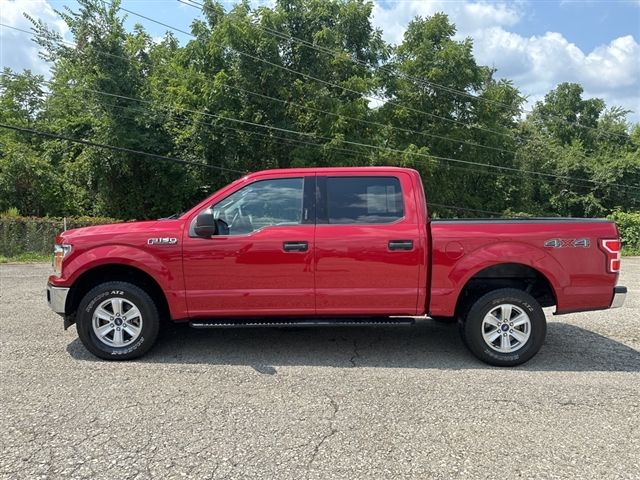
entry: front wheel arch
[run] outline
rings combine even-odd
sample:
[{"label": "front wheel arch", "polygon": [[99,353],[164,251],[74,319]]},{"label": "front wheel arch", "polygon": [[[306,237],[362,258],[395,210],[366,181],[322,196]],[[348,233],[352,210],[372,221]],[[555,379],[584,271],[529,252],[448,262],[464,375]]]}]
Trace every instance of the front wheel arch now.
[{"label": "front wheel arch", "polygon": [[77,278],[70,289],[67,299],[65,308],[66,316],[69,320],[69,324],[75,323],[75,319],[80,302],[91,289],[100,284],[110,281],[121,281],[133,284],[144,290],[147,294],[151,296],[157,306],[161,319],[166,320],[170,319],[170,310],[166,296],[162,288],[156,280],[146,272],[138,268],[129,265],[117,264],[106,264],[91,268]]}]

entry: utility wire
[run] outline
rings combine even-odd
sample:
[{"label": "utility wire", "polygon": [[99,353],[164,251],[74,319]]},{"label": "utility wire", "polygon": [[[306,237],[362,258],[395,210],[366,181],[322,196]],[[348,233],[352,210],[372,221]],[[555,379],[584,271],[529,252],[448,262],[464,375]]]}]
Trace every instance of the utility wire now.
[{"label": "utility wire", "polygon": [[[235,134],[246,134],[250,136],[257,136],[265,138],[272,142],[283,144],[299,144],[336,152],[346,154],[358,158],[370,161],[371,157],[364,151],[350,149],[330,146],[326,144],[318,143],[292,138],[276,136],[271,134],[245,130],[238,128],[221,124],[216,124],[191,118],[187,120],[187,123],[193,123],[212,128],[220,128],[231,131]],[[479,169],[460,166],[448,165],[448,168],[458,171],[470,172],[475,174],[496,176],[496,172]],[[109,103],[105,105],[111,108],[123,109],[126,112],[154,113],[148,109],[126,106]],[[407,160],[414,164],[425,164],[419,159],[408,158]],[[519,173],[509,172],[503,172],[503,174],[512,177],[520,177]],[[531,180],[544,181],[542,178],[535,177]],[[591,185],[580,185],[579,186],[586,187]]]},{"label": "utility wire", "polygon": [[[189,164],[243,174],[247,173],[239,170],[230,169],[223,167],[183,160],[132,149],[77,139],[66,136],[41,131],[33,129],[0,123],[0,128],[3,128],[33,135],[42,136],[50,138],[68,141],[89,146],[107,149],[116,151],[143,155],[158,159],[186,164]],[[502,215],[501,213],[463,207],[457,207],[430,202],[430,206],[436,206],[446,208],[459,210]]]},{"label": "utility wire", "polygon": [[[500,106],[512,110],[513,106],[506,103],[484,97],[428,80],[422,77],[413,76],[393,69],[383,65],[374,66],[365,61],[355,58],[351,55],[347,55],[346,58],[353,63],[388,73],[394,76],[398,76],[440,90],[459,96],[466,97],[470,99]],[[294,41],[314,50],[331,55],[335,57],[340,56],[344,57],[346,52],[318,45],[303,39],[296,37],[284,32],[260,25],[256,23],[251,23],[254,27],[271,35],[282,39]],[[595,127],[578,123],[577,121],[571,121],[556,115],[549,115],[563,123],[577,127],[592,130],[600,134],[627,138],[627,135],[604,131]],[[186,1],[182,0],[178,0],[179,2],[197,9],[203,11],[204,5],[193,0]],[[533,113],[533,109],[520,108],[522,112]]]},{"label": "utility wire", "polygon": [[[492,168],[504,172],[514,172],[524,174],[536,175],[541,177],[558,179],[571,181],[584,182],[596,185],[609,185],[619,187],[634,189],[640,189],[640,186],[613,183],[599,182],[593,180],[554,174],[503,166],[427,154],[419,152],[408,152],[398,149],[389,147],[385,147],[347,140],[341,139],[339,141],[346,144],[376,150],[394,153],[398,153],[404,156],[409,155],[422,157],[431,160]],[[310,133],[253,122],[191,109],[183,107],[173,106],[174,109],[205,116],[271,130],[300,135],[310,138],[332,142],[337,139],[321,136]],[[101,95],[133,101],[150,105],[155,105],[152,101],[133,98],[128,96],[110,93],[83,87],[76,86],[75,88]],[[44,80],[43,83],[51,83]],[[14,73],[9,75],[17,76]]]},{"label": "utility wire", "polygon": [[428,206],[434,206],[452,210],[461,210],[475,212],[480,213],[484,213],[493,215],[504,216],[504,214],[500,212],[478,209],[448,205],[431,202],[428,202]]},{"label": "utility wire", "polygon": [[[365,160],[371,160],[371,157],[366,152],[358,150],[329,146],[328,144],[318,143],[292,138],[276,136],[271,134],[245,130],[240,128],[193,119],[187,119],[187,123],[193,123],[212,128],[220,128],[231,131],[235,134],[246,134],[250,136],[257,136],[268,139],[269,141],[285,145],[296,144],[320,148],[322,150],[327,150],[345,154]],[[449,169],[477,174],[495,176],[497,172],[488,171],[480,169],[458,166],[448,165]],[[107,106],[128,111],[147,113],[153,113],[148,109],[112,104],[111,103]],[[512,177],[519,177],[519,173],[507,172],[503,172],[503,174]],[[417,159],[408,159],[413,164],[425,164]],[[536,177],[533,180],[543,181],[543,179]],[[591,185],[578,185],[586,187]]]},{"label": "utility wire", "polygon": [[[252,95],[290,105],[352,121],[356,121],[364,124],[373,125],[400,131],[414,135],[418,135],[440,139],[452,142],[495,151],[517,155],[516,151],[485,145],[478,143],[426,132],[391,125],[336,113],[297,103],[244,89],[236,86],[225,83],[223,86]],[[123,56],[113,54],[99,50],[94,53],[107,55],[111,57],[131,61],[131,59]],[[0,26],[11,28],[35,37],[35,33],[0,23]],[[590,159],[594,158],[577,152],[579,158]],[[63,43],[76,47],[75,43],[59,40]],[[334,97],[325,97],[332,99]]]},{"label": "utility wire", "polygon": [[[187,123],[194,123],[213,128],[220,128],[238,133],[243,133],[252,136],[259,136],[281,144],[299,144],[308,146],[319,147],[319,148],[343,153],[347,153],[362,158],[369,158],[365,152],[355,150],[331,146],[326,144],[318,143],[292,138],[283,137],[261,132],[251,131],[225,125],[208,122],[191,118],[187,120]],[[129,111],[145,113],[155,113],[148,109],[112,104],[110,103],[105,106]],[[128,118],[134,118],[130,116]]]},{"label": "utility wire", "polygon": [[406,128],[368,120],[328,111],[308,106],[256,92],[248,90],[232,85],[226,83],[222,86],[246,93],[250,95],[256,96],[270,100],[325,114],[348,120],[395,130],[414,135],[419,135],[472,146],[501,152],[515,154],[515,151],[484,145],[478,143],[426,132],[414,130]]},{"label": "utility wire", "polygon": [[[400,131],[406,133],[436,138],[470,146],[487,149],[509,154],[518,155],[517,151],[490,146],[445,136],[395,126],[379,122],[353,117],[308,106],[256,92],[248,90],[226,83],[221,86],[246,93],[255,96],[284,104],[293,106],[353,121],[359,122],[364,124],[373,125]],[[595,158],[579,153],[575,155],[587,160]]]},{"label": "utility wire", "polygon": [[[356,121],[365,124],[373,125],[391,129],[414,135],[419,135],[471,146],[491,150],[507,153],[515,154],[516,152],[511,150],[485,145],[478,143],[437,134],[430,133],[382,123],[336,113],[301,104],[294,102],[281,99],[245,89],[225,83],[224,86],[239,91],[249,94],[285,104],[290,105],[352,121]],[[119,55],[112,54],[97,49],[95,53],[121,59],[129,62],[132,59]],[[30,35],[35,36],[36,34],[27,30],[22,29],[0,23],[0,26],[16,30]],[[75,43],[62,40],[58,41],[71,46],[76,47]],[[183,1],[178,0],[185,4],[191,5]],[[325,97],[332,99],[334,97]]]},{"label": "utility wire", "polygon": [[[230,126],[208,122],[191,118],[187,120],[187,123],[193,123],[212,128],[220,128],[231,131],[235,134],[239,133],[246,134],[250,136],[259,136],[267,139],[271,142],[282,144],[299,144],[307,146],[316,147],[325,150],[333,151],[350,155],[354,157],[370,161],[371,157],[367,153],[363,151],[331,146],[325,143],[316,143],[299,139],[276,136],[269,133],[264,133],[246,130]],[[458,166],[448,165],[449,170],[450,169],[484,175],[491,175],[495,176],[496,172],[473,168]],[[132,112],[153,113],[151,110],[144,108],[138,108],[108,103],[106,106]],[[520,177],[519,173],[509,172],[503,172],[504,175],[515,177]],[[425,164],[417,159],[409,158],[408,161],[415,164]],[[542,178],[535,177],[532,180],[544,181]],[[591,185],[579,185],[577,186],[587,187]],[[134,118],[129,115],[128,118]]]},{"label": "utility wire", "polygon": [[[503,107],[513,110],[513,106],[497,100],[494,100],[428,80],[422,77],[413,76],[393,69],[383,65],[374,66],[365,61],[361,60],[350,55],[346,55],[346,58],[353,63],[385,72],[397,77],[401,77],[454,95],[468,98],[474,100]],[[323,47],[308,41],[278,30],[263,26],[252,22],[252,26],[266,33],[284,40],[291,40],[301,44],[309,48],[335,57],[340,56],[344,58],[346,52],[327,47]],[[577,121],[571,121],[556,115],[549,115],[550,117],[558,120],[563,123],[577,127],[594,131],[601,134],[623,138],[627,138],[627,135],[604,131],[595,127],[578,123]],[[179,2],[197,9],[203,11],[204,5],[193,0],[186,1],[182,0],[178,0]],[[533,109],[520,108],[522,112],[534,113]]]},{"label": "utility wire", "polygon": [[[29,134],[68,141],[75,143],[122,152],[139,154],[163,160],[176,162],[186,164],[191,164],[203,167],[207,167],[242,174],[247,173],[242,171],[211,165],[198,163],[150,153],[131,149],[104,144],[77,139],[66,136],[41,131],[33,129],[0,123],[0,128],[3,128]],[[503,215],[501,213],[462,207],[457,207],[433,203],[429,205],[453,209],[486,213],[493,213],[499,215]]]},{"label": "utility wire", "polygon": [[147,156],[161,160],[210,168],[236,173],[245,174],[246,172],[219,166],[185,160],[128,148],[99,143],[94,142],[51,133],[19,126],[0,123],[0,128],[3,128],[29,134],[47,137],[55,139],[70,141],[71,142],[104,149]]},{"label": "utility wire", "polygon": [[[230,49],[243,56],[289,72],[317,82],[355,94],[366,100],[375,99],[398,107],[410,111],[444,121],[487,132],[515,139],[512,134],[476,125],[472,125],[462,121],[448,118],[404,105],[399,102],[383,97],[362,92],[331,82],[316,77],[270,61],[237,49],[237,48],[209,41],[211,43],[223,49]],[[124,11],[138,17],[194,38],[198,37],[192,33],[146,16],[120,6],[119,8]],[[105,3],[113,6],[111,2],[105,0]],[[614,134],[625,138],[625,135]]]},{"label": "utility wire", "polygon": [[[210,41],[210,43],[223,49],[232,50],[241,55],[256,61],[261,62],[276,68],[281,69],[308,79],[351,93],[355,94],[366,100],[375,99],[423,115],[433,118],[467,127],[511,138],[514,138],[511,134],[488,128],[445,117],[403,105],[393,100],[375,95],[369,94],[340,85],[336,83],[321,79],[313,76],[276,63],[246,52],[237,49],[228,45],[227,46]],[[121,10],[138,17],[192,37],[197,39],[197,36],[180,28],[174,27],[165,23],[122,7],[119,7]],[[109,1],[105,0],[105,3],[112,5]]]}]

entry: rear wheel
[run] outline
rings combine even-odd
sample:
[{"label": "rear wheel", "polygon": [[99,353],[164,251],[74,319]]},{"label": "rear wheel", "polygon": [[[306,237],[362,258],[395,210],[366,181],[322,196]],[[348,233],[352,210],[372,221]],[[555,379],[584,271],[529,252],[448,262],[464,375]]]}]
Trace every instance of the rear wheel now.
[{"label": "rear wheel", "polygon": [[148,351],[156,341],[159,329],[159,317],[157,308],[151,297],[139,287],[127,282],[114,281],[105,283],[97,286],[87,293],[80,303],[77,316],[77,329],[80,340],[89,351],[100,358],[110,360],[127,360],[139,357]]},{"label": "rear wheel", "polygon": [[499,289],[488,293],[476,300],[471,306],[461,327],[462,338],[467,347],[481,360],[489,364],[499,366],[515,366],[524,363],[533,357],[540,350],[546,335],[546,320],[542,309],[537,301],[530,295],[520,290],[514,289]]}]

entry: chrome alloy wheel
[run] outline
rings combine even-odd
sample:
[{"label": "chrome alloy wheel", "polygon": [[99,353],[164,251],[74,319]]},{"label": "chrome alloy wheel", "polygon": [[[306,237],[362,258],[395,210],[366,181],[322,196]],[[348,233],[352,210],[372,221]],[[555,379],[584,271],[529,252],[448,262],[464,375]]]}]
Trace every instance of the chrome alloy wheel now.
[{"label": "chrome alloy wheel", "polygon": [[531,332],[531,324],[529,316],[525,313],[523,309],[513,304],[504,304],[496,306],[486,314],[482,323],[482,335],[485,342],[489,347],[498,352],[503,353],[511,353],[517,351],[526,343],[530,336]]},{"label": "chrome alloy wheel", "polygon": [[121,297],[113,297],[102,302],[95,310],[93,314],[92,321],[93,332],[101,342],[112,347],[123,347],[131,344],[141,335],[143,319],[140,310],[131,301]]}]

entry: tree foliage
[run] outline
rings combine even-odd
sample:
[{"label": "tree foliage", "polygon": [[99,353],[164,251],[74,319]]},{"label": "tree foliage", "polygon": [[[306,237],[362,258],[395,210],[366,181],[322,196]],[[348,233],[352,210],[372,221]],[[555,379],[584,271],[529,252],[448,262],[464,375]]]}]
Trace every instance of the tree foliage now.
[{"label": "tree foliage", "polygon": [[422,173],[434,216],[485,216],[492,213],[549,215],[602,216],[618,209],[635,211],[640,205],[640,165],[640,127],[627,124],[627,112],[596,98],[585,98],[580,84],[561,83],[525,116],[525,99],[509,79],[496,79],[494,70],[475,62],[472,39],[457,40],[455,27],[444,13],[411,21],[400,45],[388,45],[372,24],[372,4],[361,0],[279,0],[271,7],[252,7],[245,1],[226,11],[221,4],[206,0],[203,11],[191,25],[192,38],[182,45],[170,31],[161,39],[153,39],[140,24],[128,31],[118,1],[78,0],[79,9],[59,11],[76,43],[72,47],[34,18],[33,28],[44,58],[53,63],[49,81],[28,71],[16,73],[6,69],[0,76],[0,123],[186,160],[189,165],[0,128],[0,211],[16,206],[23,215],[102,215],[120,218],[152,218],[184,210],[201,197],[248,171],[279,167],[359,165],[397,165],[414,167]]}]

